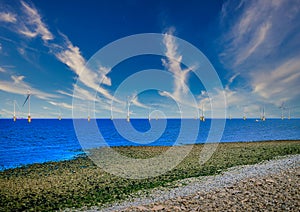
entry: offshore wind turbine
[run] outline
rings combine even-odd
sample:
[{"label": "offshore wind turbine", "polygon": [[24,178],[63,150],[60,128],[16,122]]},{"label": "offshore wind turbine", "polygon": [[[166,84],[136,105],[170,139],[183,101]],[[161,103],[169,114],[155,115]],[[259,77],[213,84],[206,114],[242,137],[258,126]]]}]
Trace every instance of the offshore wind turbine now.
[{"label": "offshore wind turbine", "polygon": [[281,110],[281,119],[284,120],[284,110],[285,108],[284,103],[283,101],[280,107],[279,107]]},{"label": "offshore wind turbine", "polygon": [[15,108],[16,100],[14,100],[14,106],[13,119],[14,123],[16,120],[16,113]]},{"label": "offshore wind turbine", "polygon": [[300,108],[300,105],[296,106],[291,106],[293,107],[289,106],[288,109],[288,119],[291,119],[291,115],[292,109],[299,108]]},{"label": "offshore wind turbine", "polygon": [[202,108],[201,113],[200,120],[204,122],[205,121],[204,110],[204,104],[202,104]]},{"label": "offshore wind turbine", "polygon": [[62,118],[62,114],[60,108],[57,109],[59,109],[59,113],[58,120],[61,120]]},{"label": "offshore wind turbine", "polygon": [[291,118],[291,108],[294,108],[289,106],[285,108],[288,110],[288,120],[292,119]]},{"label": "offshore wind turbine", "polygon": [[149,109],[148,114],[148,119],[150,122],[151,118],[151,114],[150,116],[151,109],[151,106],[147,109]]},{"label": "offshore wind turbine", "polygon": [[127,122],[130,122],[130,118],[129,105],[129,96],[127,96],[127,119],[126,117]]},{"label": "offshore wind turbine", "polygon": [[229,115],[229,120],[233,119],[232,118],[231,112],[229,107],[228,109]]},{"label": "offshore wind turbine", "polygon": [[243,120],[246,120],[247,119],[245,111],[243,113]]},{"label": "offshore wind turbine", "polygon": [[111,113],[110,119],[113,120],[113,116],[112,103],[111,105],[111,109],[110,107]]},{"label": "offshore wind turbine", "polygon": [[243,120],[246,120],[247,119],[246,110],[246,106],[248,105],[244,105],[243,108]]},{"label": "offshore wind turbine", "polygon": [[264,121],[266,120],[265,113],[265,107],[262,108],[262,113],[261,120]]},{"label": "offshore wind turbine", "polygon": [[158,113],[159,109],[159,104],[156,104],[155,107],[155,111],[156,109],[155,113],[156,115],[155,119],[158,120],[159,118],[159,111]]},{"label": "offshore wind turbine", "polygon": [[88,103],[88,122],[90,122],[90,107]]},{"label": "offshore wind turbine", "polygon": [[28,90],[26,99],[25,100],[23,104],[23,107],[25,105],[28,100],[28,123],[32,122],[31,121],[30,108],[30,99],[31,95],[30,90]]},{"label": "offshore wind turbine", "polygon": [[300,106],[291,106],[293,107],[290,106],[285,108],[288,110],[288,118],[290,121],[291,117],[291,113],[292,109],[297,108],[299,108]]}]

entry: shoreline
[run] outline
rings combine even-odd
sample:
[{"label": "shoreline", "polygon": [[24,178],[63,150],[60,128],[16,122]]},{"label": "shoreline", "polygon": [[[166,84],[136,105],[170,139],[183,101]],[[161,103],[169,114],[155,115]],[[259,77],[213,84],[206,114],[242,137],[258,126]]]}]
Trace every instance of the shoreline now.
[{"label": "shoreline", "polygon": [[[40,165],[44,165],[53,163],[66,162],[75,160],[78,158],[84,157],[88,157],[87,153],[83,150],[81,149],[77,149],[79,150],[75,150],[72,152],[80,152],[80,153],[67,159],[57,160],[51,161],[47,161],[40,163],[34,163],[22,164],[15,166],[17,167],[4,168],[0,167],[0,173],[9,170],[19,169],[26,168],[31,166]],[[215,143],[211,142],[205,143],[187,144],[183,145],[176,145],[176,147],[188,146],[193,145],[202,145],[209,144],[207,145],[214,144],[219,144],[217,145],[226,144],[237,144],[258,143],[279,142],[296,142],[300,141],[299,139],[292,139],[284,140],[280,139],[278,140],[274,140],[246,141],[226,141]],[[116,148],[114,149],[123,148],[150,148],[156,147],[159,148],[164,148],[173,147],[171,146],[165,146],[161,145],[153,146],[129,146],[123,145],[125,146],[110,146],[109,148]],[[107,148],[108,147],[98,147],[85,151],[91,151],[103,148]]]}]

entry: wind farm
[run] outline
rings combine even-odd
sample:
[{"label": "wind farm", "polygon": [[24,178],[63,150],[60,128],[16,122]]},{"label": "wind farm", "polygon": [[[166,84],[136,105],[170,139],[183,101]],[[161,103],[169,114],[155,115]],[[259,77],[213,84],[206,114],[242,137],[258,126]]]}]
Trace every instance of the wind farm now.
[{"label": "wind farm", "polygon": [[[13,121],[16,122],[18,118],[16,107],[18,107],[18,111],[21,112],[23,107],[24,108],[27,104],[27,120],[29,124],[32,120],[31,113],[31,108],[30,99],[32,95],[32,93],[28,90],[26,94],[26,97],[23,103],[21,109],[16,100],[13,100],[13,111],[12,118],[13,116]],[[277,111],[277,116],[273,111],[273,113],[272,119],[279,119],[284,120],[285,118],[289,120],[293,119],[291,112],[292,109],[295,109],[300,108],[300,106],[286,106],[284,102],[282,102],[282,103],[279,107],[280,111]],[[130,122],[130,115],[131,111],[130,106],[133,103],[129,96],[127,97],[126,106],[126,118],[125,118],[127,122]],[[260,108],[260,113],[259,117],[255,116],[250,117],[250,120],[257,120],[258,118],[262,121],[266,121],[265,106],[264,106]],[[202,104],[200,109],[199,112],[200,113],[199,120],[204,122],[206,118],[205,115],[204,104]],[[148,106],[148,112],[145,118],[147,118],[150,122],[151,118],[152,106]],[[62,120],[62,113],[61,109],[58,105],[57,107],[58,113],[57,118],[58,116],[58,120]],[[87,119],[89,123],[91,119],[90,112],[90,105],[88,105],[87,114]],[[109,119],[113,121],[113,107],[111,103],[110,110],[110,115]],[[240,118],[247,121],[247,116],[244,107],[243,114],[244,115]],[[228,113],[228,118],[230,121],[233,117],[231,112],[232,108]],[[158,114],[159,113],[155,112],[155,119],[158,119]],[[100,117],[102,116],[95,118],[102,119],[107,117]],[[239,119],[239,116],[235,116],[234,119]],[[186,119],[190,119],[187,116]],[[275,111],[277,110],[272,109]],[[46,115],[45,118],[47,119]],[[198,110],[197,107],[196,110]],[[118,118],[119,119],[122,117]]]}]

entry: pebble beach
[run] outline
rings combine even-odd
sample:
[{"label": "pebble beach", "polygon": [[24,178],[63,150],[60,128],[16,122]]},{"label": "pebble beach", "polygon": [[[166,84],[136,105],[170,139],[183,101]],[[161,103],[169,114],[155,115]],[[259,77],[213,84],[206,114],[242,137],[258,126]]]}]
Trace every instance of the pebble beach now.
[{"label": "pebble beach", "polygon": [[[249,165],[230,168],[229,170],[219,175],[186,179],[176,182],[176,188],[170,189],[156,189],[147,195],[141,198],[137,198],[102,209],[100,211],[243,211],[247,210],[256,211],[261,211],[265,210],[272,211],[299,211],[300,205],[300,155],[295,155],[280,158],[253,165]],[[98,211],[96,207],[94,209],[88,211]]]}]

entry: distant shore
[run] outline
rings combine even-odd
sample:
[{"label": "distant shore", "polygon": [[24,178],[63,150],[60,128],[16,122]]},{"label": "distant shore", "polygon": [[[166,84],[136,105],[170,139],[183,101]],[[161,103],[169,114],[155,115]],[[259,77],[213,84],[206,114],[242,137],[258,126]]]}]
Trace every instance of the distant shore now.
[{"label": "distant shore", "polygon": [[[58,210],[68,208],[76,208],[96,206],[101,208],[109,204],[133,197],[137,197],[140,192],[145,192],[154,188],[161,187],[176,186],[173,182],[184,179],[194,177],[216,175],[221,173],[229,168],[242,165],[255,164],[281,156],[300,154],[300,140],[292,141],[245,142],[231,143],[220,143],[217,150],[208,162],[203,165],[198,164],[199,155],[204,145],[201,144],[195,145],[189,155],[174,169],[160,176],[143,180],[133,180],[117,177],[105,172],[98,167],[86,156],[76,158],[72,160],[29,165],[18,168],[5,170],[0,173],[0,207],[4,210]],[[151,158],[164,152],[170,147],[155,147],[113,147],[120,153],[135,158]]]}]

